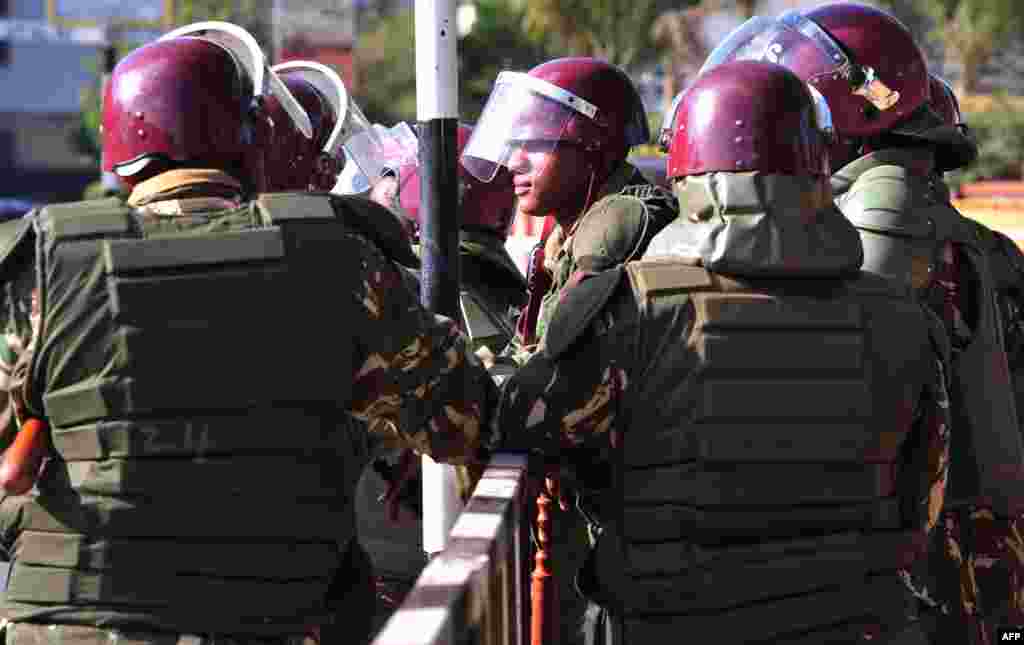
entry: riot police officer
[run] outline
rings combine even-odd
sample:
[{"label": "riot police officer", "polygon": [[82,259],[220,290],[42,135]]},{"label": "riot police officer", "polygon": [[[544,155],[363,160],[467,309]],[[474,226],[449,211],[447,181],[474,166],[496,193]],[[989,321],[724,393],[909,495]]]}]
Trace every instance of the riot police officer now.
[{"label": "riot police officer", "polygon": [[461,158],[465,169],[485,183],[495,178],[502,167],[510,171],[520,214],[536,217],[552,216],[559,225],[546,242],[545,264],[554,282],[542,299],[535,336],[542,339],[546,325],[565,289],[586,272],[599,270],[639,256],[652,236],[676,215],[675,203],[668,191],[650,184],[626,159],[630,149],[651,139],[641,98],[628,76],[615,66],[593,58],[560,58],[536,66],[527,73],[501,72]]},{"label": "riot police officer", "polygon": [[[772,20],[757,16],[739,27],[709,56],[705,71],[724,60],[765,59],[782,63],[825,96],[833,112],[838,140],[832,148],[832,184],[838,206],[861,234],[865,252],[865,269],[909,283],[943,321],[951,342],[953,354],[950,395],[956,430],[952,449],[950,493],[943,528],[948,535],[947,551],[963,553],[962,572],[986,560],[970,555],[988,552],[985,541],[1020,544],[1018,524],[1024,502],[1024,454],[1002,337],[991,258],[975,228],[952,207],[937,172],[970,161],[974,145],[959,126],[945,123],[932,108],[930,84],[925,58],[909,30],[886,11],[854,3],[832,3],[804,12],[789,11]],[[934,615],[946,625],[935,630],[936,636],[957,643],[969,642],[984,623],[991,639],[998,624],[1016,622],[1011,609],[1024,584],[1019,560],[1009,548],[997,569],[1006,570],[1010,584],[995,583],[988,592],[969,588],[977,577],[963,573],[964,587],[948,590],[920,589],[920,595],[936,606]],[[996,518],[994,536],[988,518]]]},{"label": "riot police officer", "polygon": [[[332,626],[329,619],[350,602],[356,620],[367,614],[361,603],[370,591],[352,576],[355,529],[352,498],[355,479],[375,452],[401,444],[455,463],[475,459],[483,439],[479,403],[491,383],[452,322],[428,315],[402,285],[396,261],[410,261],[411,250],[373,228],[375,204],[310,193],[261,193],[269,183],[265,154],[275,132],[266,110],[271,96],[305,138],[313,135],[309,117],[268,65],[253,37],[233,24],[203,23],[176,30],[126,56],[114,71],[103,104],[103,166],[132,189],[129,198],[53,205],[4,228],[5,351],[20,350],[6,396],[21,426],[0,470],[7,492],[21,492],[36,481],[19,512],[13,568],[3,601],[8,643],[67,641],[294,643],[311,634],[335,642],[360,642],[365,635],[357,621]],[[351,414],[365,421],[361,433],[345,422]],[[25,437],[42,437],[43,455]]]},{"label": "riot police officer", "polygon": [[700,76],[681,98],[667,169],[683,211],[652,240],[643,258],[587,277],[568,291],[550,323],[544,346],[504,387],[496,419],[499,445],[532,451],[572,464],[598,540],[581,575],[581,586],[593,604],[588,615],[589,643],[671,643],[690,636],[719,643],[924,643],[899,571],[921,556],[943,503],[950,428],[944,371],[948,350],[941,324],[902,284],[859,271],[863,256],[859,234],[831,203],[828,156],[831,118],[825,101],[787,69],[764,61],[726,63]]}]

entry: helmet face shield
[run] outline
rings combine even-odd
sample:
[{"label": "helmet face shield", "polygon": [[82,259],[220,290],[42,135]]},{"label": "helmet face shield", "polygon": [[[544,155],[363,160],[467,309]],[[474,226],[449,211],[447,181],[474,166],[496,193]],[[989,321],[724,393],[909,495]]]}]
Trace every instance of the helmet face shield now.
[{"label": "helmet face shield", "polygon": [[671,145],[672,134],[675,129],[675,120],[679,105],[686,90],[683,90],[676,94],[666,115],[660,131],[658,144],[661,151],[667,153]]},{"label": "helmet face shield", "polygon": [[159,40],[189,36],[198,37],[218,44],[230,51],[252,80],[254,88],[254,93],[257,97],[274,96],[292,120],[296,128],[308,139],[312,138],[312,125],[308,116],[299,103],[281,80],[270,68],[263,52],[255,38],[239,26],[227,22],[209,21],[184,26],[164,34]]},{"label": "helmet face shield", "polygon": [[782,65],[790,69],[825,96],[833,98],[859,96],[878,113],[892,109],[900,101],[900,92],[893,90],[876,73],[874,69],[852,60],[841,45],[816,23],[792,9],[775,19],[755,17],[738,27],[711,53],[699,73],[703,73],[725,62],[743,60],[764,60]]},{"label": "helmet face shield", "polygon": [[342,146],[344,142],[342,137],[349,104],[352,102],[343,81],[336,71],[322,64],[312,61],[293,61],[273,66],[271,70],[280,75],[295,75],[313,86],[322,97],[329,102],[335,121],[334,126],[324,142],[322,151],[334,158],[339,159],[343,157]]},{"label": "helmet face shield", "polygon": [[415,163],[418,153],[418,139],[407,122],[401,122],[388,129],[378,124],[370,125],[354,102],[350,102],[349,125],[352,134],[345,138],[343,145],[346,154],[355,164],[365,178],[367,185],[371,187],[390,171],[396,174],[401,166],[410,163]]},{"label": "helmet face shield", "polygon": [[550,152],[565,138],[571,121],[579,116],[594,119],[597,114],[597,107],[572,93],[541,79],[520,73],[502,71],[461,157],[462,166],[479,181],[489,182],[496,176],[500,167],[509,167],[514,151],[521,148],[534,152]]}]

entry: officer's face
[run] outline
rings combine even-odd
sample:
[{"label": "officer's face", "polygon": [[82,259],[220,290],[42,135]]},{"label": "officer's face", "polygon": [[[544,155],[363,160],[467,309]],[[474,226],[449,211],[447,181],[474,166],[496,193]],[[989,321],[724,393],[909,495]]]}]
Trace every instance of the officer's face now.
[{"label": "officer's face", "polygon": [[518,210],[527,215],[541,217],[552,213],[558,218],[575,217],[587,198],[588,184],[592,176],[591,166],[580,148],[572,143],[560,142],[553,146],[551,142],[534,142],[527,141],[519,144],[512,152],[507,164],[513,175],[513,184],[518,203]]}]

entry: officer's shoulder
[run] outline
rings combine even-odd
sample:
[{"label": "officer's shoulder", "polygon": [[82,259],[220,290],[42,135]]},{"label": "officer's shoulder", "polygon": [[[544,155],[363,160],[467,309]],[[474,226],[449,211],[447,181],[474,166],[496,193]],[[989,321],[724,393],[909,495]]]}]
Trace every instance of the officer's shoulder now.
[{"label": "officer's shoulder", "polygon": [[605,307],[621,282],[625,271],[621,265],[589,276],[571,288],[564,290],[544,337],[543,348],[545,355],[552,359],[556,359],[565,354],[584,333],[593,321]]},{"label": "officer's shoulder", "polygon": [[338,219],[358,234],[366,238],[392,259],[405,266],[415,267],[419,264],[407,235],[398,218],[392,211],[364,197],[353,195],[341,195],[299,191],[293,192],[265,193],[258,195],[255,200],[268,219],[273,223],[307,219]]},{"label": "officer's shoulder", "polygon": [[928,204],[926,200],[926,184],[902,167],[896,165],[884,164],[872,168],[863,173],[840,199],[837,204],[845,216],[858,228],[877,231],[883,233],[894,233],[916,237],[924,237],[931,234],[932,223],[926,217],[920,217],[917,209]]},{"label": "officer's shoulder", "polygon": [[1024,254],[1016,242],[1004,233],[986,227],[978,223],[974,222],[979,232],[993,276],[1000,288],[1012,285],[1018,289],[1024,289]]},{"label": "officer's shoulder", "polygon": [[341,195],[329,194],[328,197],[336,213],[348,224],[371,239],[376,244],[390,257],[400,264],[410,268],[419,268],[420,262],[412,247],[411,240],[398,215],[389,209],[363,196],[357,195]]},{"label": "officer's shoulder", "polygon": [[676,202],[673,195],[661,187],[644,184],[626,187],[622,191],[608,195],[597,201],[584,215],[573,234],[572,254],[577,265],[596,271],[600,271],[636,258],[642,250],[643,242],[675,217],[677,212]]}]

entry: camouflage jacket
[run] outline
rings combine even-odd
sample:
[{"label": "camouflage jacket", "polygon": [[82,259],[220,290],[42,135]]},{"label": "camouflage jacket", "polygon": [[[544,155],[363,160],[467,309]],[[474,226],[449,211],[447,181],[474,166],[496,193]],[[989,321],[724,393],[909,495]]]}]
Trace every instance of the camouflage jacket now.
[{"label": "camouflage jacket", "polygon": [[594,273],[641,256],[654,235],[675,218],[678,212],[675,198],[667,189],[649,183],[636,168],[627,163],[614,173],[599,193],[601,197],[567,231],[558,226],[552,233],[545,251],[545,267],[553,276],[552,287],[543,298],[537,324],[536,337],[542,341],[555,309],[566,289],[587,274]]},{"label": "camouflage jacket", "polygon": [[[429,314],[419,305],[418,296],[405,287],[396,257],[416,261],[399,227],[393,234],[386,228],[358,227],[354,235],[362,240],[364,275],[361,292],[348,295],[362,304],[363,318],[350,325],[357,369],[352,384],[350,412],[367,424],[372,449],[377,453],[405,446],[444,462],[467,463],[479,461],[487,427],[482,421],[494,387],[478,359],[469,350],[466,339],[450,319]],[[235,217],[247,210],[238,181],[218,171],[193,169],[169,171],[136,186],[127,203],[136,208],[145,228],[169,232],[195,227],[198,219],[206,223],[203,228],[216,229],[218,218]],[[17,378],[30,353],[34,324],[38,326],[38,309],[32,258],[17,258],[19,270],[9,276],[0,304],[4,335],[0,342],[0,409],[4,409],[5,441],[9,444],[17,427],[19,388],[26,380]],[[355,199],[373,210],[378,208],[363,198],[336,197],[331,199]],[[419,399],[425,404],[409,407],[409,398]],[[408,418],[409,409],[416,409],[421,416]],[[422,378],[409,379],[408,374],[422,372]],[[408,392],[415,383],[427,383]]]},{"label": "camouflage jacket", "polygon": [[[1021,535],[1021,517],[1000,517],[981,499],[977,503],[947,508],[933,537],[929,562],[915,571],[918,599],[934,610],[929,617],[936,643],[991,643],[1000,624],[1024,624],[1024,540]],[[1022,358],[1011,355],[1009,342],[1020,337],[1021,302],[1011,295],[1022,291],[1013,285],[1014,263],[1019,263],[1020,253],[986,228],[957,214],[950,201],[949,191],[934,168],[934,160],[926,149],[893,149],[869,154],[848,164],[832,178],[839,205],[863,174],[883,164],[894,164],[923,179],[920,183],[927,188],[921,203],[943,206],[967,230],[982,263],[982,270],[990,272],[995,289],[1000,321],[998,333],[1006,345],[1011,379]],[[959,243],[947,241],[932,257],[922,281],[927,285],[919,294],[944,322],[955,356],[971,343],[974,333],[964,313],[978,297],[978,277],[972,274]],[[1012,378],[1015,391],[1021,387],[1018,378]],[[956,222],[944,222],[943,227],[956,226]]]}]

